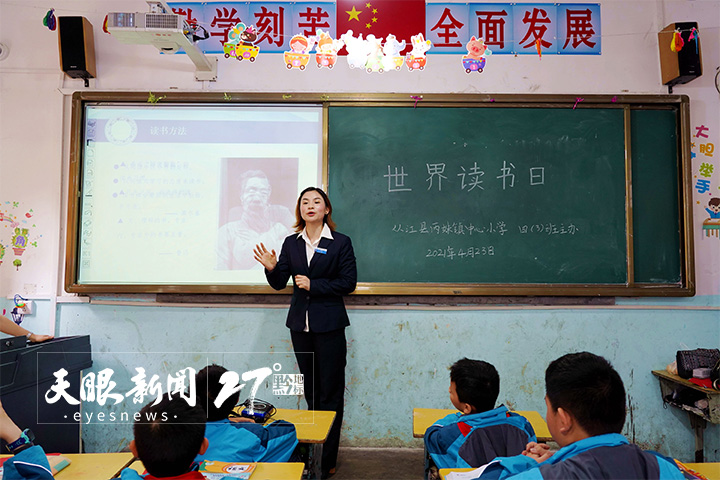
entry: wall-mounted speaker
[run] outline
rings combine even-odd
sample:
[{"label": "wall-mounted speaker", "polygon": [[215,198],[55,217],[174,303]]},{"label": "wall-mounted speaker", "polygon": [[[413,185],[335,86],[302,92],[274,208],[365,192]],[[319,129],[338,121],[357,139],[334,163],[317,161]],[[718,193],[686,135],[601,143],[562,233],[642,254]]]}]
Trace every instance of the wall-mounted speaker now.
[{"label": "wall-mounted speaker", "polygon": [[88,86],[88,79],[96,77],[94,41],[92,24],[86,18],[79,16],[63,16],[58,18],[58,36],[61,68],[70,78],[80,78],[85,80],[85,85]]},{"label": "wall-mounted speaker", "polygon": [[[697,22],[677,22],[666,26],[658,35],[662,83],[671,87],[677,84],[684,84],[702,75],[702,52],[697,31]],[[682,48],[674,53],[670,47],[677,30],[683,41]]]}]

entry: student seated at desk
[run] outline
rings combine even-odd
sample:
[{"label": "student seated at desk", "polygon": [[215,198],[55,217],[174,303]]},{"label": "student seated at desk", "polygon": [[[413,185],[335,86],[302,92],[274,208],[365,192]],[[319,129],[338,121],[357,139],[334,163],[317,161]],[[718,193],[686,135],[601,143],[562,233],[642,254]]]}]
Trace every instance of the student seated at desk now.
[{"label": "student seated at desk", "polygon": [[0,438],[7,443],[6,448],[14,456],[7,459],[3,464],[3,479],[11,479],[44,480],[53,478],[49,463],[42,447],[34,444],[34,437],[31,431],[27,429],[23,431],[17,426],[7,414],[0,400]]},{"label": "student seated at desk", "polygon": [[[203,453],[209,443],[204,436],[205,426],[205,412],[198,406],[191,407],[183,397],[176,397],[171,400],[164,396],[158,405],[147,404],[140,412],[140,419],[134,423],[134,439],[129,446],[132,453],[141,460],[148,472],[147,476],[142,476],[132,469],[126,467],[121,474],[121,480],[204,480],[202,474],[196,471],[197,465],[193,461],[198,452]],[[29,430],[21,431],[4,410],[0,401],[0,437],[8,443],[8,450],[15,455],[3,463],[3,480],[50,480],[54,478],[44,451],[41,446],[33,444],[32,434]]]},{"label": "student seated at desk", "polygon": [[[426,449],[437,468],[468,467],[477,467],[487,463],[497,456],[507,456],[520,454],[528,443],[537,440],[531,424],[523,417],[510,411],[504,406],[494,408],[499,392],[499,376],[494,366],[484,361],[463,358],[451,366],[449,391],[451,402],[460,411],[444,417],[428,428],[424,437]],[[427,466],[429,478],[435,478],[435,470],[428,462]]]},{"label": "student seated at desk", "polygon": [[170,399],[165,395],[157,405],[150,403],[140,410],[140,417],[133,425],[134,440],[130,444],[130,450],[143,464],[148,473],[144,477],[131,468],[125,468],[121,473],[120,480],[204,480],[203,475],[197,471],[198,465],[194,460],[197,455],[205,452],[208,447],[208,441],[205,437],[205,415],[203,410],[197,403],[192,407],[181,395]]},{"label": "student seated at desk", "polygon": [[206,410],[207,420],[206,435],[211,445],[204,454],[198,455],[196,461],[213,460],[225,462],[288,462],[298,442],[295,427],[292,423],[279,420],[264,426],[246,418],[229,418],[239,400],[240,392],[237,391],[218,405],[216,401],[223,387],[220,378],[228,370],[221,366],[214,364],[201,369],[196,375],[196,386],[198,393],[198,403]]},{"label": "student seated at desk", "polygon": [[556,452],[551,452],[546,444],[529,443],[522,455],[499,459],[486,467],[479,479],[567,479],[680,479],[684,478],[674,461],[655,452],[644,451],[635,445],[631,445],[620,433],[624,424],[626,415],[626,393],[621,378],[607,360],[602,357],[586,352],[565,355],[552,362],[545,373],[547,414],[546,419],[551,435],[561,448]]}]

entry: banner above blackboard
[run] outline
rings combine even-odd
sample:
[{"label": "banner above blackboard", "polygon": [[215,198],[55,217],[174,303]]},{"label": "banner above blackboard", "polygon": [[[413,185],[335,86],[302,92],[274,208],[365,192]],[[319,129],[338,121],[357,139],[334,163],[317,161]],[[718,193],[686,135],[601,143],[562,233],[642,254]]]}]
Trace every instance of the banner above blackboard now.
[{"label": "banner above blackboard", "polygon": [[427,3],[423,0],[386,0],[371,2],[356,0],[338,0],[334,2],[169,2],[173,12],[183,16],[189,24],[202,26],[208,32],[209,38],[197,40],[198,47],[206,53],[223,53],[223,44],[228,41],[228,31],[239,22],[254,26],[259,35],[255,44],[264,53],[280,53],[289,50],[289,41],[294,35],[315,36],[321,29],[335,39],[350,30],[356,35],[384,38],[391,34],[410,45],[411,36],[421,33],[434,45],[428,53],[464,54],[471,37],[482,38],[493,54],[547,54],[580,55],[601,53],[601,9],[598,3]]}]

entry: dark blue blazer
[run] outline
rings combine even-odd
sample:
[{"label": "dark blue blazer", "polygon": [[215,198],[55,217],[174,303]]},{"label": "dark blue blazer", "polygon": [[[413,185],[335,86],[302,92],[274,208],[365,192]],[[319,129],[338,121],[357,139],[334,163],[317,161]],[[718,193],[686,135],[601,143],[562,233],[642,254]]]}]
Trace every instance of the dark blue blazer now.
[{"label": "dark blue blazer", "polygon": [[[356,261],[350,237],[337,232],[332,232],[333,239],[321,238],[318,248],[328,250],[324,254],[316,251],[308,267],[305,240],[296,233],[286,237],[281,250],[277,265],[272,272],[265,271],[268,282],[273,289],[280,290],[286,287],[289,278],[293,276],[293,294],[286,322],[286,326],[292,330],[300,332],[304,330],[307,311],[310,332],[328,332],[349,326],[349,320],[342,296],[355,291],[357,280]],[[295,283],[294,275],[306,275],[310,280],[310,291],[298,288]]]}]

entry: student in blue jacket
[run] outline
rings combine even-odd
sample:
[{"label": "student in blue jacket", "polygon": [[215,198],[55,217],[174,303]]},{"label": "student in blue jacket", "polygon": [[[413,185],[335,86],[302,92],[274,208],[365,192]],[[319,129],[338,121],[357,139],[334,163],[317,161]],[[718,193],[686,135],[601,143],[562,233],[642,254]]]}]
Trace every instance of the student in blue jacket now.
[{"label": "student in blue jacket", "polygon": [[54,478],[44,451],[40,446],[34,444],[35,437],[29,429],[22,430],[13,422],[4,409],[0,400],[0,437],[6,444],[7,451],[14,456],[7,459],[3,464],[3,479],[14,480],[22,479],[33,480],[51,480]]},{"label": "student in blue jacket", "polygon": [[[510,411],[504,406],[494,407],[499,394],[499,375],[494,366],[484,361],[464,358],[454,363],[450,369],[450,401],[460,411],[444,417],[428,428],[424,436],[426,450],[436,468],[477,467],[486,464],[496,457],[520,454],[528,443],[537,440],[531,424],[523,417]],[[429,478],[436,478],[436,470],[429,462],[426,466]]]},{"label": "student in blue jacket", "polygon": [[[143,464],[148,473],[143,475],[128,467],[121,472],[121,480],[204,480],[203,475],[197,471],[198,466],[194,459],[198,452],[204,452],[208,445],[208,440],[204,437],[205,427],[205,415],[203,409],[197,405],[191,406],[183,397],[177,396],[171,399],[165,397],[155,406],[152,401],[140,410],[140,414],[133,427],[134,438],[130,445],[130,450]],[[3,464],[3,480],[53,480],[53,475],[43,448],[33,443],[33,435],[28,429],[21,431],[5,412],[0,401],[0,438],[7,442],[8,449],[14,456],[7,459]]]},{"label": "student in blue jacket", "polygon": [[329,199],[322,189],[309,187],[302,191],[296,206],[295,233],[286,238],[278,258],[274,250],[270,251],[261,243],[254,250],[254,258],[264,266],[269,285],[277,290],[285,288],[289,279],[293,279],[293,293],[286,323],[289,329],[300,372],[304,377],[304,394],[310,410],[336,411],[336,417],[323,447],[322,462],[322,475],[325,479],[335,473],[344,405],[346,350],[345,328],[350,324],[343,297],[355,290],[357,279],[356,259],[350,238],[336,231],[331,217],[332,207]]},{"label": "student in blue jacket", "polygon": [[291,423],[279,420],[264,426],[246,418],[230,418],[234,407],[239,402],[240,391],[236,392],[218,405],[216,400],[224,385],[220,383],[220,378],[228,369],[213,363],[196,373],[196,386],[198,394],[198,402],[206,412],[207,421],[205,435],[209,442],[208,450],[196,457],[196,462],[200,463],[204,460],[214,460],[224,462],[288,462],[298,442],[295,426]]},{"label": "student in blue jacket", "polygon": [[545,373],[547,414],[546,419],[551,435],[561,448],[553,453],[546,444],[529,443],[522,455],[497,459],[486,468],[479,479],[568,479],[684,479],[683,475],[673,460],[655,452],[645,451],[632,444],[620,433],[626,419],[626,393],[621,378],[608,361],[602,357],[586,352],[565,355],[552,362]]}]

